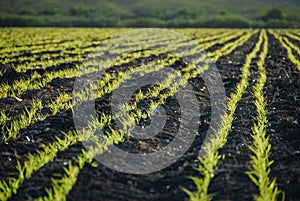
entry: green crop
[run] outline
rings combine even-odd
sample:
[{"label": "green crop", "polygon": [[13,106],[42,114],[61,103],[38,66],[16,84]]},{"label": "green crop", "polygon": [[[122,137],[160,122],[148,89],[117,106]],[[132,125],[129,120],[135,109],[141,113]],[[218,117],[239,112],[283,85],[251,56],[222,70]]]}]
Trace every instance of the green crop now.
[{"label": "green crop", "polygon": [[250,178],[255,184],[259,189],[259,194],[255,198],[256,201],[275,201],[277,196],[280,192],[276,186],[276,179],[271,180],[269,179],[270,167],[273,162],[269,160],[271,152],[271,144],[268,142],[270,138],[266,135],[266,131],[268,123],[267,116],[267,111],[266,107],[267,103],[264,96],[264,86],[266,82],[266,71],[264,67],[265,60],[267,56],[268,50],[268,39],[265,32],[263,32],[264,42],[262,47],[263,49],[260,55],[260,59],[257,63],[259,73],[259,77],[255,86],[253,94],[255,98],[255,104],[258,114],[255,120],[256,122],[252,128],[253,145],[249,146],[249,149],[254,153],[251,157],[251,162],[253,169],[247,172],[247,173]]},{"label": "green crop", "polygon": [[[223,56],[231,53],[246,43],[255,34],[260,33],[259,38],[253,50],[248,54],[241,70],[241,79],[227,101],[227,111],[221,121],[214,137],[204,146],[205,154],[199,161],[197,168],[199,175],[191,177],[197,188],[196,193],[184,188],[191,201],[208,200],[213,199],[213,195],[209,193],[209,185],[215,173],[214,169],[224,155],[220,155],[218,150],[223,147],[227,140],[227,136],[231,129],[237,107],[249,84],[250,66],[259,53],[258,69],[259,77],[253,92],[257,114],[252,131],[253,144],[248,148],[252,151],[251,162],[252,168],[246,173],[260,191],[255,200],[275,200],[280,192],[276,183],[276,179],[271,179],[269,175],[272,161],[269,161],[271,149],[266,133],[267,117],[266,102],[263,90],[266,79],[264,64],[267,53],[268,39],[265,30],[236,29],[191,29],[177,30],[193,40],[180,39],[175,37],[168,39],[162,36],[141,34],[133,36],[123,45],[115,43],[101,43],[110,37],[129,29],[72,29],[71,33],[66,33],[65,29],[54,29],[58,32],[49,32],[53,29],[24,29],[3,29],[1,35],[3,39],[0,43],[0,63],[4,65],[11,65],[17,72],[27,73],[28,77],[14,81],[10,84],[4,82],[0,86],[0,99],[13,98],[22,101],[24,94],[29,90],[46,90],[52,88],[49,84],[56,79],[74,78],[105,70],[112,66],[117,68],[126,65],[126,70],[115,73],[105,72],[98,82],[92,82],[81,90],[73,93],[61,92],[56,96],[47,101],[40,99],[33,99],[30,106],[23,107],[16,116],[12,116],[9,110],[0,111],[0,122],[3,140],[8,143],[15,140],[19,136],[20,131],[36,123],[66,110],[71,110],[90,99],[101,98],[119,88],[124,81],[129,81],[134,76],[143,76],[149,73],[156,72],[173,65],[182,58],[191,57],[193,61],[180,70],[168,74],[164,80],[146,91],[138,91],[133,98],[133,102],[121,105],[118,112],[112,115],[102,113],[96,118],[88,122],[87,128],[75,131],[71,130],[65,133],[62,138],[55,137],[53,142],[42,141],[41,150],[26,155],[26,160],[22,162],[17,162],[15,176],[6,178],[0,182],[0,200],[7,200],[16,194],[25,181],[30,179],[44,165],[54,161],[58,152],[65,150],[79,142],[90,142],[94,145],[87,150],[82,150],[64,169],[63,175],[55,175],[56,179],[52,179],[52,186],[46,189],[46,195],[32,199],[39,200],[65,200],[75,184],[80,173],[86,164],[96,165],[93,161],[94,157],[105,152],[111,146],[123,142],[127,138],[131,137],[131,132],[138,122],[151,116],[158,106],[164,104],[168,97],[174,96],[182,86],[186,86],[187,82],[208,70],[211,62],[215,62]],[[295,39],[297,36],[290,30],[285,31],[281,30],[275,31],[269,31],[282,43],[293,63],[297,65],[297,57],[293,52],[299,53],[297,46],[293,44],[289,38]],[[120,55],[113,62],[110,58],[98,62],[97,58],[102,56],[105,49],[110,49],[110,53]],[[137,66],[130,65],[138,58],[148,58],[155,55],[164,59],[155,59]],[[100,142],[95,133],[97,129],[109,128]],[[140,101],[152,98],[156,99],[148,102],[147,110],[138,107]],[[123,129],[115,129],[111,124],[116,118],[123,124]],[[145,44],[145,49],[121,55],[128,50],[139,50],[141,43]],[[216,45],[219,47],[211,52],[207,50]],[[162,45],[160,49],[154,49],[158,43]],[[65,69],[59,66],[73,64]],[[199,47],[190,48],[195,42]],[[44,69],[46,73],[38,73],[40,69]],[[196,63],[205,63],[196,68]],[[45,108],[49,109],[47,113],[41,111]],[[187,48],[185,52],[176,51]],[[198,55],[206,50],[207,54]],[[53,67],[58,69],[49,71]],[[4,71],[0,70],[0,77]],[[170,39],[173,43],[169,44]]]},{"label": "green crop", "polygon": [[300,50],[299,49],[299,48],[294,45],[287,39],[282,37],[272,30],[270,30],[270,33],[273,34],[274,37],[280,42],[282,46],[286,49],[288,56],[292,63],[294,63],[297,69],[300,71],[300,63],[299,59],[297,59],[293,53],[293,49],[297,51],[299,55]]}]

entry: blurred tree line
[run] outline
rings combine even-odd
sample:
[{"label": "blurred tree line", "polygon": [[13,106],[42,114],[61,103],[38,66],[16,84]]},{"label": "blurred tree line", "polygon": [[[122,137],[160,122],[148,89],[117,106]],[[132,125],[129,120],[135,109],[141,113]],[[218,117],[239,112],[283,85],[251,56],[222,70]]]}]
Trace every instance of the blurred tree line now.
[{"label": "blurred tree line", "polygon": [[[256,11],[254,6],[250,8],[248,14],[242,14],[247,13],[247,9],[243,5],[243,10],[239,13],[234,11],[240,9],[234,7],[230,9],[220,8],[216,5],[211,5],[207,3],[206,7],[203,7],[191,4],[180,3],[172,5],[165,3],[162,7],[154,4],[151,6],[140,4],[129,6],[129,0],[123,0],[123,5],[128,5],[128,8],[112,2],[120,2],[120,0],[108,1],[101,0],[99,4],[94,5],[85,3],[90,1],[75,1],[64,4],[64,7],[58,5],[59,1],[41,0],[38,8],[31,5],[35,4],[25,4],[26,0],[22,1],[16,1],[16,5],[10,4],[11,8],[8,7],[8,1],[0,0],[0,26],[60,26],[69,27],[73,26],[80,27],[226,27],[230,28],[234,27],[239,28],[257,27],[292,28],[300,27],[300,12],[294,12],[300,10],[298,7],[286,6],[282,8],[268,3],[263,9],[259,8]],[[143,2],[140,0],[134,0],[137,2]]]}]

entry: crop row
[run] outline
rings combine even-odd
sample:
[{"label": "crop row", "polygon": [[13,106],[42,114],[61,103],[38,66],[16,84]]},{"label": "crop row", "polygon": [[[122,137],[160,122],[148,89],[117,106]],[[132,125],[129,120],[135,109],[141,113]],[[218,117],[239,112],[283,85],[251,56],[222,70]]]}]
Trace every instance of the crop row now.
[{"label": "crop row", "polygon": [[[280,41],[281,45],[286,49],[287,53],[288,56],[291,61],[297,68],[300,72],[300,62],[299,58],[300,54],[300,50],[299,47],[298,47],[291,42],[289,40],[287,37],[282,36],[276,32],[272,30],[270,30],[270,32],[276,39]],[[295,51],[298,53],[298,57],[292,52]]]},{"label": "crop row", "polygon": [[266,99],[264,93],[264,88],[267,78],[266,74],[266,70],[264,66],[265,62],[268,52],[268,38],[265,32],[263,33],[264,42],[262,46],[262,51],[260,55],[259,60],[257,63],[259,76],[256,84],[254,87],[253,94],[255,98],[255,104],[257,112],[257,115],[255,119],[255,123],[252,128],[253,145],[249,146],[249,149],[254,153],[251,157],[252,170],[247,173],[250,178],[255,184],[259,189],[259,195],[255,196],[255,200],[260,201],[266,200],[275,201],[277,197],[280,192],[276,185],[276,179],[271,180],[269,176],[271,170],[270,167],[273,162],[269,160],[271,153],[271,145],[269,142],[269,138],[267,135],[266,131],[268,123],[267,114],[267,104]]}]

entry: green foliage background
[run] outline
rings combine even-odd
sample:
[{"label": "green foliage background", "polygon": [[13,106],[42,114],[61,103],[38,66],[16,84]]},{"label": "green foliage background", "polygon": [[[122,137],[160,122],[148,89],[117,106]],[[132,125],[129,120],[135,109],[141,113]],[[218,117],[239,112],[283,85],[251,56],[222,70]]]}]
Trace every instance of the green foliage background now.
[{"label": "green foliage background", "polygon": [[91,27],[260,27],[293,28],[300,27],[300,1],[296,0],[213,0],[206,1],[202,0],[107,0],[15,0],[0,0],[0,26],[68,26]]}]

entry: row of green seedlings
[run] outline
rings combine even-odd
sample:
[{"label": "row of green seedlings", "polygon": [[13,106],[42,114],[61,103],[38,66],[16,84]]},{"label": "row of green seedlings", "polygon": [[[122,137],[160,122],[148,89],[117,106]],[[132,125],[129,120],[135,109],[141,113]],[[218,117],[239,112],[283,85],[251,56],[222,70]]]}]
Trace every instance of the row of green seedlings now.
[{"label": "row of green seedlings", "polygon": [[256,84],[253,90],[253,94],[255,98],[255,103],[257,114],[254,125],[252,128],[252,132],[251,136],[253,140],[253,144],[249,148],[252,152],[251,160],[252,170],[248,171],[247,173],[250,178],[255,184],[259,189],[259,195],[254,196],[256,201],[276,201],[278,196],[280,192],[276,184],[276,179],[270,180],[269,175],[271,170],[270,166],[274,162],[269,160],[271,153],[271,145],[269,142],[269,138],[266,131],[268,123],[267,116],[267,104],[264,93],[264,87],[267,79],[266,70],[264,66],[265,62],[268,52],[268,38],[265,32],[263,32],[264,41],[261,54],[257,63],[259,76]]},{"label": "row of green seedlings", "polygon": [[230,34],[234,34],[244,32],[248,32],[251,30],[247,29],[210,29],[204,28],[206,29],[197,28],[195,29],[171,29],[184,35],[185,35],[198,43],[202,43],[205,39],[205,41],[210,40],[214,40],[222,38],[229,35]]},{"label": "row of green seedlings", "polygon": [[[26,51],[27,52],[32,54],[30,55],[34,55],[39,53],[41,54],[46,51],[51,52],[55,52],[59,51],[67,53],[69,53],[68,47],[69,48],[73,48],[71,47],[78,48],[83,48],[94,44],[92,40],[86,37],[86,41],[81,41],[77,39],[74,42],[72,39],[63,41],[59,43],[53,43],[55,42],[50,43],[46,43],[43,45],[36,47],[30,47],[26,46],[20,47],[10,47],[5,49],[1,49],[0,51],[1,53],[1,57],[5,56],[14,57],[22,56],[22,52]],[[108,38],[107,32],[105,35],[101,35],[102,37],[97,40],[101,40],[105,39],[104,37]]]},{"label": "row of green seedlings", "polygon": [[[144,115],[141,111],[138,111],[137,106],[136,102],[131,105],[125,104],[121,109],[120,113],[116,114],[115,118],[121,119],[125,131],[128,133],[132,130],[136,123],[140,121],[140,119],[151,114],[159,104],[163,104],[167,97],[174,95],[179,88],[180,84],[182,86],[186,84],[187,80],[196,76],[201,73],[208,69],[208,65],[202,68],[196,70],[191,68],[190,64],[189,66],[190,70],[185,71],[184,73],[180,75],[180,81],[173,84],[174,76],[170,76],[164,81],[159,85],[151,91],[145,94],[144,95],[141,91],[135,98],[136,101],[145,97],[156,97],[160,94],[160,90],[162,89],[161,85],[170,86],[170,92],[159,96],[159,102],[151,102],[149,109]],[[117,144],[123,141],[125,135],[124,131],[120,130],[115,131],[111,128],[112,132],[98,149],[94,149],[91,151],[83,151],[83,154],[78,157],[77,161],[78,165],[76,166],[69,165],[69,169],[65,170],[65,175],[59,180],[53,180],[53,184],[52,189],[47,189],[47,196],[37,198],[36,200],[66,200],[66,197],[72,188],[76,181],[78,175],[80,171],[83,167],[84,163],[90,162],[94,157],[94,156],[102,153],[106,150],[109,145]],[[107,119],[113,119],[109,116],[103,115],[99,122],[93,122],[91,127],[89,131],[93,131],[88,135],[93,136],[95,131],[97,127],[103,128],[107,121]],[[138,112],[129,115],[126,111],[131,111],[134,110]]]},{"label": "row of green seedlings", "polygon": [[292,44],[287,38],[283,37],[278,34],[273,30],[269,30],[270,33],[279,41],[282,46],[286,49],[288,58],[290,59],[292,63],[296,66],[296,67],[300,72],[300,63],[299,59],[297,59],[293,53],[293,49],[297,51],[299,55],[299,53],[300,51],[298,47]]},{"label": "row of green seedlings", "polygon": [[[239,31],[231,32],[229,31],[224,33],[221,38],[217,39],[213,39],[213,40],[210,39],[212,44],[217,45],[221,44],[239,37],[243,36],[246,32],[245,32],[241,30]],[[213,46],[206,46],[205,44],[201,46],[205,49],[209,49],[207,48],[211,47]]]},{"label": "row of green seedlings", "polygon": [[0,99],[11,97],[12,98],[18,98],[27,91],[30,90],[40,89],[46,87],[53,79],[58,78],[70,78],[74,77],[77,73],[79,66],[76,66],[76,67],[72,69],[68,69],[60,70],[55,72],[51,72],[47,73],[43,76],[36,72],[33,73],[30,78],[17,80],[12,83],[12,85],[6,83],[1,85],[0,88],[1,90],[0,95]]},{"label": "row of green seedlings", "polygon": [[222,38],[215,40],[211,40],[211,42],[209,43],[204,44],[201,46],[205,49],[209,49],[208,48],[213,46],[216,45],[224,43],[226,43],[226,42],[239,37],[243,36],[245,32],[244,33],[241,29],[241,31],[238,31],[230,33],[227,35],[223,35]]},{"label": "row of green seedlings", "polygon": [[84,61],[84,57],[88,52],[92,51],[92,48],[87,49],[89,50],[86,49],[77,53],[76,54],[71,56],[66,54],[61,54],[63,55],[57,56],[52,54],[50,55],[44,55],[44,59],[43,57],[40,61],[32,61],[33,58],[33,60],[35,59],[34,57],[30,57],[29,60],[31,60],[24,63],[15,66],[15,70],[18,72],[24,72],[24,73],[30,70],[36,70],[40,69],[47,70],[51,67],[55,66],[59,66],[63,64],[80,63]]},{"label": "row of green seedlings", "polygon": [[193,192],[185,188],[182,189],[189,195],[190,201],[208,201],[213,199],[213,195],[208,193],[208,189],[211,181],[214,176],[214,169],[219,161],[223,156],[219,154],[218,150],[224,146],[227,141],[227,137],[231,129],[234,118],[234,114],[239,102],[244,94],[249,83],[250,67],[252,61],[256,56],[260,49],[260,47],[263,41],[263,36],[264,30],[262,30],[259,37],[258,41],[255,46],[253,50],[247,55],[246,60],[241,70],[242,72],[241,78],[240,82],[236,86],[235,92],[231,93],[227,101],[227,110],[221,120],[219,127],[214,134],[201,148],[204,152],[204,156],[198,158],[199,165],[195,168],[200,174],[200,176],[194,176],[190,177],[196,185],[197,189],[195,192]]},{"label": "row of green seedlings", "polygon": [[222,34],[211,35],[203,37],[198,37],[194,39],[195,41],[196,42],[200,44],[201,43],[206,41],[221,40],[219,39],[223,40],[222,39],[224,40],[224,37],[227,37],[231,35],[236,35],[236,34],[241,32],[237,32],[232,30],[228,30],[228,31],[221,33]]},{"label": "row of green seedlings", "polygon": [[13,65],[16,72],[25,72],[30,70],[43,69],[47,70],[48,67],[57,66],[61,65],[62,64],[74,62],[79,62],[83,61],[83,56],[92,51],[92,48],[88,48],[83,50],[82,49],[78,49],[76,53],[77,54],[61,53],[55,53],[51,54],[49,53],[41,55],[43,56],[37,55],[33,55],[29,57],[20,57],[17,59],[20,64],[14,64],[15,61],[11,61],[11,59],[7,57],[5,57],[3,61],[0,61],[3,64],[8,63],[8,65]]},{"label": "row of green seedlings", "polygon": [[[82,53],[82,51],[88,52],[89,48],[94,43],[92,42],[87,42],[83,45],[85,46],[77,47],[75,43],[71,43],[66,47],[56,47],[52,46],[52,48],[46,49],[46,48],[38,50],[37,52],[32,52],[26,51],[26,52],[31,54],[29,55],[23,55],[19,53],[10,53],[2,54],[0,58],[0,62],[3,64],[7,64],[15,62],[20,63],[29,63],[29,62],[33,63],[32,65],[36,62],[37,64],[41,63],[50,59],[50,58],[57,59],[65,57],[69,55],[73,55],[75,54]],[[73,48],[75,49],[70,49]]]},{"label": "row of green seedlings", "polygon": [[[294,36],[296,35],[292,35],[291,32],[285,31],[283,32],[279,32],[279,34],[283,34],[287,36],[287,37],[283,36],[283,40],[285,41],[287,45],[291,47],[298,55],[299,57],[300,55],[300,48],[291,42],[288,38],[288,37],[293,39],[297,40],[298,39],[299,41],[300,43],[300,37],[296,37]],[[296,39],[294,38],[298,38],[297,39]]]},{"label": "row of green seedlings", "polygon": [[[53,159],[55,157],[55,153],[59,150],[63,150],[68,147],[67,146],[63,146],[69,142],[69,141],[76,142],[76,140],[71,140],[67,137],[65,139],[57,141],[52,144],[48,145],[49,149],[41,151],[38,155],[34,157],[31,155],[29,155],[28,160],[25,164],[20,170],[26,172],[26,177],[13,178],[9,178],[8,181],[2,181],[0,184],[0,189],[2,189],[1,196],[2,200],[5,200],[12,196],[11,195],[16,193],[19,186],[20,185],[22,184],[25,179],[29,179],[33,173],[39,169],[42,166]],[[250,38],[244,38],[244,41],[242,41],[238,44],[233,44],[232,47],[240,46],[241,45],[247,40]],[[233,51],[233,48],[231,48],[228,44],[224,49],[225,51],[225,49]],[[35,162],[33,161],[35,157],[37,158],[36,163],[38,163],[39,164],[31,165]],[[71,135],[73,134],[69,133],[68,132],[67,136],[73,136]],[[57,147],[61,147],[63,149],[57,149]],[[22,173],[19,174],[22,175]],[[77,137],[76,138],[78,141]]]},{"label": "row of green seedlings", "polygon": [[298,56],[300,51],[298,46],[297,46],[293,43],[292,43],[290,39],[293,39],[297,41],[300,41],[300,37],[293,34],[292,33],[292,32],[286,30],[282,30],[278,31],[277,29],[277,33],[280,34],[290,47],[297,52]]},{"label": "row of green seedlings", "polygon": [[202,49],[207,49],[217,44],[221,44],[238,37],[241,37],[243,34],[243,32],[251,32],[248,30],[242,30],[236,31],[232,30],[228,30],[217,34],[211,35],[200,37],[199,36],[192,38],[193,40],[194,41],[200,45]]},{"label": "row of green seedlings", "polygon": [[193,39],[206,37],[207,36],[211,36],[221,34],[224,32],[228,31],[228,29],[219,29],[197,28],[189,28],[185,29],[177,28],[173,28],[170,30],[177,32],[186,36]]},{"label": "row of green seedlings", "polygon": [[280,30],[280,32],[282,32],[290,38],[291,38],[297,41],[300,41],[300,36],[295,33],[294,30]]},{"label": "row of green seedlings", "polygon": [[244,44],[246,40],[247,42],[252,36],[258,32],[258,30],[253,30],[248,32],[238,39],[233,42],[236,45],[230,46],[226,44],[219,50],[215,51],[216,54],[213,53],[215,52],[208,52],[207,54],[213,61],[217,61],[221,56],[226,55],[229,53],[230,53],[237,47],[241,45],[239,44]]},{"label": "row of green seedlings", "polygon": [[[22,128],[26,128],[31,123],[36,122],[44,119],[48,116],[42,116],[36,113],[44,107],[40,104],[33,104],[32,109],[30,110],[26,109],[20,116],[16,118],[17,120],[13,122],[9,128],[5,128],[6,131],[7,129],[6,135],[4,135],[4,140],[7,140],[12,137],[14,138]],[[58,102],[64,103],[66,104],[61,107],[56,107],[57,103],[55,100],[47,106],[45,107],[49,107],[56,112],[52,114],[56,114],[58,112],[62,109],[67,108],[68,110],[68,101],[72,98],[67,94],[63,93],[58,96]],[[114,82],[118,82],[118,80],[124,74],[120,74],[118,79],[115,78],[117,77],[110,77],[110,74],[105,74],[104,78],[107,79],[99,82],[107,82],[111,79],[114,79]],[[3,125],[5,119],[9,119],[5,116],[4,112],[2,112],[2,118],[0,117]],[[138,57],[140,56],[140,52],[137,52],[130,56],[134,57],[132,58]],[[168,58],[164,60],[170,63],[166,63],[169,64],[174,61],[175,62],[174,58],[172,59]],[[75,72],[74,70],[71,70],[67,73],[72,76]],[[44,84],[48,83],[48,79],[44,79]],[[110,87],[104,87],[101,89],[106,90],[110,88]],[[37,100],[32,103],[38,102],[41,102],[41,100]],[[128,57],[129,60],[125,62],[130,62],[131,57]],[[149,55],[153,52],[150,51],[148,55]],[[131,71],[131,69],[128,70],[127,73]],[[27,118],[27,122],[23,120]],[[196,50],[192,50],[192,52],[190,53],[192,53]],[[25,117],[29,115],[30,118]],[[228,50],[227,49],[226,46],[224,49]],[[74,72],[70,74],[70,71]],[[22,90],[22,87],[21,89],[18,90]],[[86,92],[89,93],[91,92]]]},{"label": "row of green seedlings", "polygon": [[[15,138],[20,131],[22,129],[26,128],[32,124],[36,122],[45,120],[46,118],[50,116],[50,115],[45,115],[41,114],[41,110],[45,107],[50,108],[51,110],[51,115],[55,115],[64,109],[72,107],[70,101],[72,97],[68,94],[67,93],[63,93],[57,97],[55,100],[50,102],[49,104],[43,105],[41,100],[39,100],[33,99],[31,105],[30,109],[29,109],[25,107],[24,111],[19,115],[13,119],[12,119],[6,115],[2,110],[0,113],[0,124],[2,128],[2,139],[4,142],[11,138]],[[6,123],[11,120],[12,120],[10,125],[6,125]]]}]

